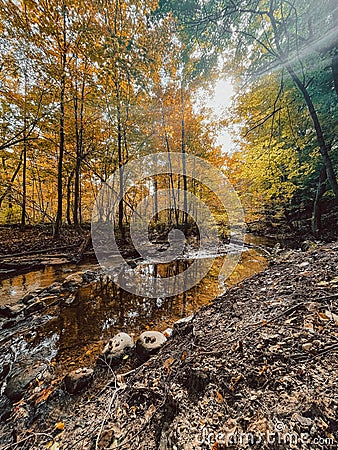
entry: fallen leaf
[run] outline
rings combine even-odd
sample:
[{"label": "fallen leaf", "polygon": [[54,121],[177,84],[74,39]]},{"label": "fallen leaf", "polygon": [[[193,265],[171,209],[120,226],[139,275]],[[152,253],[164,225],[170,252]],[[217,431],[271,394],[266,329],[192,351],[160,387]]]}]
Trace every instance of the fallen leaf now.
[{"label": "fallen leaf", "polygon": [[145,414],[145,418],[147,421],[153,416],[156,411],[156,407],[152,404],[148,409]]},{"label": "fallen leaf", "polygon": [[297,413],[294,413],[292,417],[291,418],[292,420],[297,421],[300,423],[304,426],[311,426],[313,422],[312,419],[305,417],[304,417]]},{"label": "fallen leaf", "polygon": [[187,351],[185,351],[182,353],[181,360],[182,361],[184,361],[186,359],[187,355]]},{"label": "fallen leaf", "polygon": [[46,401],[49,397],[52,392],[52,390],[50,386],[39,393],[37,395],[35,398],[35,405],[36,405],[42,402],[42,401]]},{"label": "fallen leaf", "polygon": [[322,282],[318,282],[317,285],[317,286],[324,287],[330,286],[330,283],[326,281],[320,281]]},{"label": "fallen leaf", "polygon": [[296,317],[292,317],[286,320],[285,321],[284,323],[286,324],[290,324],[298,318]]},{"label": "fallen leaf", "polygon": [[60,447],[59,443],[55,442],[50,448],[50,450],[59,450],[60,448]]},{"label": "fallen leaf", "polygon": [[240,380],[241,380],[242,376],[241,374],[236,377],[232,377],[230,381],[230,387],[229,387],[231,391],[234,391],[235,387]]},{"label": "fallen leaf", "polygon": [[222,395],[218,392],[215,392],[215,398],[217,402],[221,404],[222,402],[223,404],[223,400],[224,400]]},{"label": "fallen leaf", "polygon": [[329,318],[326,314],[319,312],[317,312],[317,314],[320,320],[324,321],[328,321],[330,320],[330,316]]},{"label": "fallen leaf", "polygon": [[65,424],[62,422],[60,422],[56,424],[55,427],[56,430],[60,430],[60,431],[64,430]]},{"label": "fallen leaf", "polygon": [[335,277],[329,281],[330,284],[334,284],[338,283],[338,277]]},{"label": "fallen leaf", "polygon": [[314,327],[312,322],[307,319],[306,320],[305,318],[303,327],[308,330],[310,331],[314,331]]},{"label": "fallen leaf", "polygon": [[224,429],[228,435],[234,435],[236,431],[238,425],[236,420],[229,418],[224,424]]},{"label": "fallen leaf", "polygon": [[170,367],[174,361],[174,358],[173,357],[169,357],[164,363],[164,367],[167,369],[167,373],[169,374],[171,370]]},{"label": "fallen leaf", "polygon": [[302,349],[305,351],[307,351],[311,350],[312,346],[312,343],[305,343],[302,345]]},{"label": "fallen leaf", "polygon": [[259,374],[262,375],[266,370],[267,372],[267,368],[268,370],[269,366],[265,365],[259,370]]},{"label": "fallen leaf", "polygon": [[327,310],[326,312],[325,310],[325,315],[335,322],[335,325],[338,325],[338,315]]}]

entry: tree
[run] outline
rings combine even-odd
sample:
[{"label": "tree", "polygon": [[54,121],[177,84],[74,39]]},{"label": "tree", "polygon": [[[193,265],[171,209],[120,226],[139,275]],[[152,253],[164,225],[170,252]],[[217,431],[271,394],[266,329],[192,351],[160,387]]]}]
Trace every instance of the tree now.
[{"label": "tree", "polygon": [[240,131],[237,149],[228,159],[227,165],[230,176],[240,193],[242,201],[246,208],[248,221],[254,221],[261,217],[265,218],[270,225],[282,222],[287,223],[292,229],[292,223],[302,214],[311,210],[311,205],[315,191],[315,178],[319,157],[313,144],[313,136],[309,131],[311,123],[298,93],[292,84],[286,82],[280,83],[278,73],[256,79],[245,92],[238,93],[230,120]]},{"label": "tree", "polygon": [[[178,28],[171,14],[158,15],[157,0],[127,2],[123,0],[90,3],[77,0],[57,0],[39,1],[33,0],[7,1],[1,0],[0,23],[3,32],[0,41],[1,66],[0,77],[1,86],[0,101],[2,124],[0,139],[1,176],[5,180],[0,192],[0,203],[9,209],[12,221],[17,220],[19,211],[22,223],[48,220],[53,222],[55,236],[60,233],[64,219],[81,231],[82,221],[90,221],[92,204],[99,188],[115,170],[130,160],[158,150],[201,153],[217,159],[219,149],[214,147],[212,133],[193,107],[193,98],[199,86],[206,81],[206,77],[198,76],[199,59],[193,55],[194,50]],[[170,186],[172,190],[183,185],[184,190],[194,187],[187,173],[183,178],[175,175],[147,181],[128,192],[119,205],[115,224],[123,238],[136,204],[148,192],[151,183],[159,187]],[[186,222],[187,218],[175,211],[176,225]],[[122,190],[122,176],[115,187],[117,191]],[[168,206],[175,206],[175,199],[169,198]],[[168,214],[169,220],[173,218],[171,210]]]},{"label": "tree", "polygon": [[[332,57],[332,85],[335,80],[335,66],[337,47],[336,31],[337,25],[337,14],[335,10],[335,2],[329,1],[323,5],[313,1],[295,0],[291,1],[281,0],[247,0],[243,1],[227,0],[212,0],[198,4],[190,12],[173,0],[170,5],[187,30],[194,30],[193,38],[199,42],[202,50],[207,47],[230,56],[232,62],[227,64],[227,69],[246,83],[265,74],[286,72],[301,95],[308,111],[325,170],[321,171],[323,175],[319,183],[323,183],[323,177],[325,172],[337,203],[338,197],[338,184],[332,161],[332,137],[326,133],[323,119],[311,91],[312,75],[311,65],[318,56],[313,54],[319,51]],[[322,34],[323,27],[325,31],[323,38]]]}]

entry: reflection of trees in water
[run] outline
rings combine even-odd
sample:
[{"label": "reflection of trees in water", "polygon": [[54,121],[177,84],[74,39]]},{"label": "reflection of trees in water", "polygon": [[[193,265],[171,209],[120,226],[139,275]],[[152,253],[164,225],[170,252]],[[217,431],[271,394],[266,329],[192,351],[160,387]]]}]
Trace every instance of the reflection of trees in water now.
[{"label": "reflection of trees in water", "polygon": [[[211,298],[213,291],[218,292],[218,279],[210,275],[190,291],[185,292],[177,296],[164,298],[153,298],[140,297],[127,292],[120,288],[109,279],[104,278],[88,287],[81,288],[73,304],[61,308],[59,316],[44,327],[45,334],[55,331],[60,335],[58,359],[62,359],[70,349],[78,349],[77,353],[81,353],[82,348],[90,343],[109,337],[118,331],[122,331],[138,333],[150,326],[162,330],[178,319],[194,312]],[[170,264],[151,265],[152,267],[145,267],[153,277],[171,277],[175,284],[175,275],[186,270],[191,263],[187,261],[175,261]]]},{"label": "reflection of trees in water", "polygon": [[[57,318],[45,325],[43,331],[45,335],[55,330],[60,336],[58,359],[64,360],[69,349],[73,349],[76,354],[81,355],[81,350],[89,344],[109,337],[119,331],[138,334],[149,327],[155,329],[162,330],[169,326],[175,321],[196,311],[215,297],[222,293],[223,287],[219,285],[218,275],[224,261],[225,255],[216,258],[207,276],[191,289],[176,296],[164,298],[154,298],[140,297],[123,290],[106,277],[91,285],[81,288],[73,304],[62,307]],[[135,277],[139,276],[139,270],[155,278],[172,277],[172,283],[175,288],[175,275],[184,271],[190,266],[191,261],[175,261],[169,264],[147,265],[139,266],[135,272]],[[241,279],[261,270],[264,264],[264,257],[260,258],[254,251],[243,253],[241,262],[231,278],[237,282]],[[198,266],[193,270],[198,271]]]},{"label": "reflection of trees in water", "polygon": [[16,276],[0,280],[0,304],[11,303],[15,303],[27,293],[35,289],[42,288],[49,286],[56,281],[61,281],[62,277],[62,273],[61,270],[52,266],[47,266],[42,269],[20,274]]}]

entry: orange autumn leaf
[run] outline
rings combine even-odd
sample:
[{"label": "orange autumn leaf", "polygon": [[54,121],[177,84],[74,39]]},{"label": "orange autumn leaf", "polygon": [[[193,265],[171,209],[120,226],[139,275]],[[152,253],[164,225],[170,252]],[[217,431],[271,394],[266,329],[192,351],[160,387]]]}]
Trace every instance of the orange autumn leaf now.
[{"label": "orange autumn leaf", "polygon": [[52,392],[52,391],[51,387],[48,387],[38,394],[35,399],[35,403],[36,405],[42,402],[42,401],[46,401],[49,397]]},{"label": "orange autumn leaf", "polygon": [[241,380],[242,376],[241,374],[236,377],[232,377],[230,381],[230,390],[233,391],[234,391],[237,384],[240,380]]},{"label": "orange autumn leaf", "polygon": [[260,375],[264,373],[268,368],[267,364],[266,366],[265,364],[259,371],[259,373]]},{"label": "orange autumn leaf", "polygon": [[56,424],[55,427],[56,430],[63,431],[65,427],[65,424],[62,422],[60,422]]},{"label": "orange autumn leaf", "polygon": [[164,366],[167,370],[168,374],[170,373],[171,369],[170,367],[174,361],[174,358],[173,357],[169,357],[164,363]]},{"label": "orange autumn leaf", "polygon": [[318,312],[317,314],[320,320],[324,321],[328,321],[331,319],[324,313]]},{"label": "orange autumn leaf", "polygon": [[223,403],[224,398],[223,397],[219,392],[216,392],[215,394],[215,398],[218,403]]}]

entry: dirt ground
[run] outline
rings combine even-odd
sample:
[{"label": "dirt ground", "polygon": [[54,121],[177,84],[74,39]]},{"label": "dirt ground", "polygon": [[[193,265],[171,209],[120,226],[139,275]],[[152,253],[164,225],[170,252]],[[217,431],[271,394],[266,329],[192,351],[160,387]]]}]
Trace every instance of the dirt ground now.
[{"label": "dirt ground", "polygon": [[53,237],[53,231],[51,226],[47,225],[38,225],[22,229],[18,226],[4,227],[0,227],[0,256],[25,253],[32,253],[36,251],[45,251],[60,252],[60,249],[68,249],[70,250],[79,246],[83,240],[83,236],[73,229],[69,227],[63,229],[62,234],[58,237]]},{"label": "dirt ground", "polygon": [[15,405],[14,413],[0,426],[1,449],[94,449],[173,450],[210,449],[214,450],[251,448],[260,449],[338,449],[338,241],[304,251],[286,250],[275,256],[268,269],[232,288],[210,305],[203,308],[192,318],[175,326],[173,334],[158,354],[144,364],[133,370],[127,365],[112,369],[95,367],[94,384],[83,393],[72,396],[64,393],[60,380],[42,380]]}]

